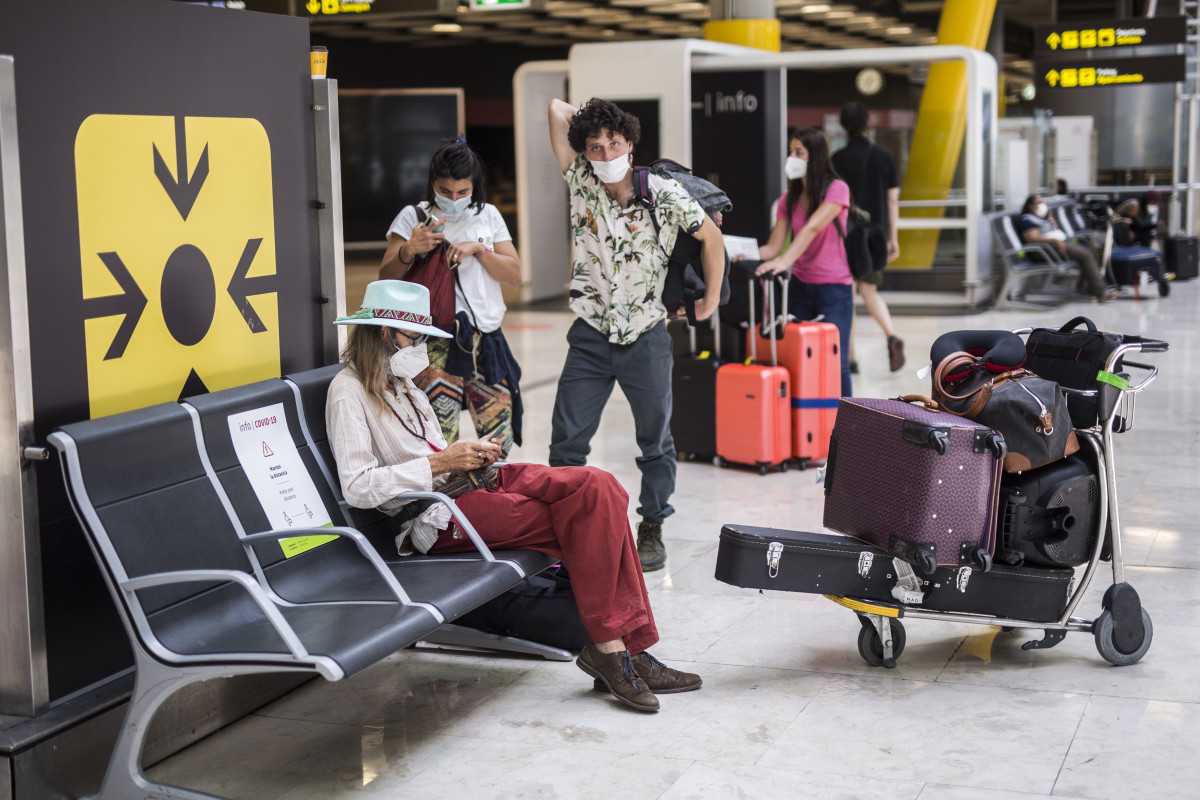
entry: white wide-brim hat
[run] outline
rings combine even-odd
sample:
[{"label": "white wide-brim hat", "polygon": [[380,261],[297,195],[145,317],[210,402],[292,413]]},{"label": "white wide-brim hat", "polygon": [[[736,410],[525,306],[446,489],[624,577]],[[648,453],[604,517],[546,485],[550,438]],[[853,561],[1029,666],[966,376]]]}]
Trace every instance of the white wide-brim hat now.
[{"label": "white wide-brim hat", "polygon": [[334,324],[343,325],[370,325],[390,327],[408,332],[424,334],[441,338],[452,338],[450,334],[434,326],[430,311],[429,290],[424,285],[398,280],[378,280],[367,285],[360,310],[354,314],[335,319]]}]

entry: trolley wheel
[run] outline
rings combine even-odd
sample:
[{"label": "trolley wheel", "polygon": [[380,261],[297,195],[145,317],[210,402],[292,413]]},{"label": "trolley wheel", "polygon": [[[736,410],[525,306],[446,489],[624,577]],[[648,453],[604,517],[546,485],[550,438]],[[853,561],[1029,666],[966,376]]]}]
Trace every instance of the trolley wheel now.
[{"label": "trolley wheel", "polygon": [[1117,666],[1124,666],[1133,664],[1140,660],[1148,650],[1152,641],[1153,631],[1151,619],[1147,611],[1142,607],[1141,616],[1144,632],[1141,640],[1132,651],[1127,652],[1119,648],[1115,640],[1115,632],[1113,616],[1109,610],[1103,610],[1094,622],[1093,629],[1096,646],[1101,656],[1110,663]]},{"label": "trolley wheel", "polygon": [[789,462],[790,461],[786,460],[781,463],[781,472],[786,473],[789,469]]},{"label": "trolley wheel", "polygon": [[768,473],[769,467],[766,463],[759,463],[758,468],[760,475],[764,476]]},{"label": "trolley wheel", "polygon": [[906,634],[903,624],[896,618],[890,618],[892,638],[892,658],[889,663],[885,662],[882,642],[878,632],[870,621],[864,617],[859,619],[863,622],[858,638],[858,650],[863,659],[872,666],[882,666],[890,669],[896,666],[895,662],[904,650],[906,639]]}]

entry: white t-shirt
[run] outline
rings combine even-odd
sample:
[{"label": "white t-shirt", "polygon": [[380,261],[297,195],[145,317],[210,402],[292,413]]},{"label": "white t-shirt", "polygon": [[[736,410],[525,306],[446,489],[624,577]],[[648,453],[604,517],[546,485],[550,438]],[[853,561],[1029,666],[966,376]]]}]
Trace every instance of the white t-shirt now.
[{"label": "white t-shirt", "polygon": [[[479,332],[489,333],[500,327],[506,308],[503,298],[501,284],[487,272],[474,255],[464,259],[457,269],[459,279],[456,283],[456,311],[466,311],[470,317],[472,313]],[[469,241],[479,241],[492,250],[497,242],[511,241],[511,236],[498,209],[489,203],[478,210],[470,208],[456,215],[449,215],[440,209],[436,211],[437,216],[445,220],[445,238],[451,245]],[[387,233],[410,239],[418,220],[415,206],[406,206],[393,221]],[[428,216],[430,209],[429,204],[423,201],[419,204]]]}]

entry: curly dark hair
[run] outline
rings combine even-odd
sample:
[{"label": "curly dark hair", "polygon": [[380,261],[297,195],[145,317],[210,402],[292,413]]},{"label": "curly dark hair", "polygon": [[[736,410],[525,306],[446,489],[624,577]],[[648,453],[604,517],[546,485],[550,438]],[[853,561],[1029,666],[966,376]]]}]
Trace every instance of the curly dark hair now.
[{"label": "curly dark hair", "polygon": [[605,131],[622,136],[635,147],[640,137],[640,123],[637,117],[620,109],[617,105],[607,100],[593,98],[583,104],[569,121],[568,142],[576,153],[584,153],[587,138],[598,136]]},{"label": "curly dark hair", "polygon": [[435,152],[430,162],[425,200],[431,208],[435,205],[433,184],[436,178],[455,180],[472,179],[472,201],[469,206],[479,213],[487,201],[487,191],[483,161],[464,140],[460,139],[444,145]]}]

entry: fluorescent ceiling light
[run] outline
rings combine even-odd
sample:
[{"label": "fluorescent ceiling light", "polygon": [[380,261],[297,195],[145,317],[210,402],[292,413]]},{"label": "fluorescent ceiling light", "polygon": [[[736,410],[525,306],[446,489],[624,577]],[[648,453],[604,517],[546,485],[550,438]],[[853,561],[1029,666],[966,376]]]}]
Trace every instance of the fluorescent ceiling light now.
[{"label": "fluorescent ceiling light", "polygon": [[707,3],[695,2],[675,2],[669,4],[652,6],[648,10],[654,13],[680,13],[698,11],[708,11],[709,7]]},{"label": "fluorescent ceiling light", "polygon": [[913,32],[913,28],[910,26],[898,26],[894,27],[890,27],[886,29],[886,33],[890,35],[894,35],[909,34]]},{"label": "fluorescent ceiling light", "polygon": [[820,13],[829,12],[832,7],[827,4],[818,4],[807,6],[801,9],[801,13],[809,14],[812,13]]},{"label": "fluorescent ceiling light", "polygon": [[439,23],[434,25],[430,29],[431,31],[437,33],[455,33],[460,32],[463,30],[462,26],[456,23]]}]

